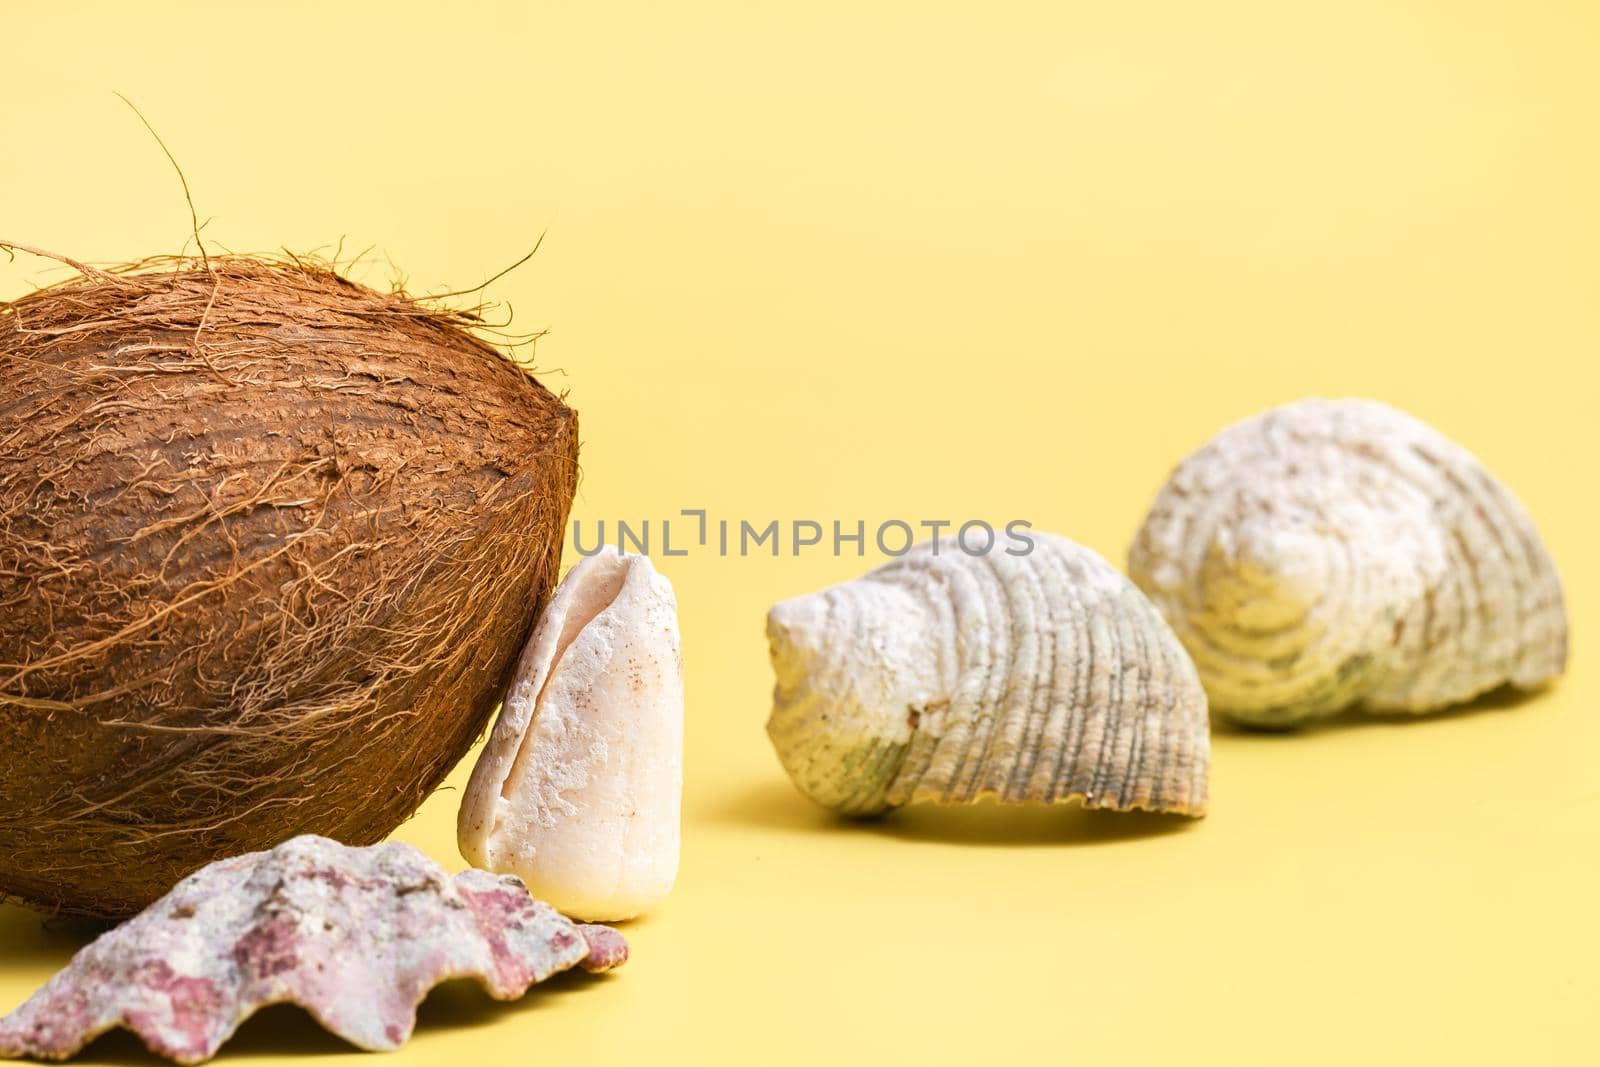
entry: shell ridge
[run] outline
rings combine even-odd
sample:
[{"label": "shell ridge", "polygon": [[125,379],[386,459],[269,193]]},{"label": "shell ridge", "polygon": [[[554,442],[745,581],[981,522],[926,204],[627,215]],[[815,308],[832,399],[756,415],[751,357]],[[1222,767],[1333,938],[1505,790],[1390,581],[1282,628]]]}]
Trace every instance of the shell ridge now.
[{"label": "shell ridge", "polygon": [[1001,569],[992,552],[979,557],[965,557],[967,565],[978,572],[986,587],[992,590],[998,624],[992,628],[999,651],[992,654],[992,665],[985,688],[986,704],[989,710],[982,735],[971,758],[972,774],[960,800],[968,802],[993,791],[993,778],[1000,755],[995,750],[996,742],[1004,743],[1004,737],[1015,713],[1011,691],[1012,679],[1023,666],[1024,649],[1019,638],[1026,624],[1022,601],[1017,598],[1012,587],[1015,576]]},{"label": "shell ridge", "polygon": [[1140,729],[1151,729],[1150,720],[1154,719],[1156,735],[1154,763],[1148,786],[1148,804],[1178,803],[1188,805],[1191,801],[1187,789],[1182,797],[1170,796],[1170,784],[1176,779],[1176,762],[1179,752],[1178,737],[1166,727],[1181,715],[1177,702],[1176,672],[1168,642],[1157,640],[1152,668],[1160,672],[1151,684],[1151,698]]},{"label": "shell ridge", "polygon": [[990,774],[994,761],[999,758],[995,746],[1002,743],[1014,709],[1009,697],[1012,677],[1020,667],[1023,650],[1018,646],[1020,604],[1013,595],[1010,578],[997,567],[994,553],[978,557],[963,556],[964,565],[978,574],[992,608],[991,621],[990,666],[983,689],[985,714],[980,718],[981,733],[970,756],[971,772],[957,800],[968,804],[989,793]]},{"label": "shell ridge", "polygon": [[[1133,671],[1136,691],[1133,704],[1128,707],[1126,717],[1126,729],[1130,736],[1124,778],[1119,787],[1119,807],[1127,807],[1131,802],[1146,800],[1148,796],[1141,784],[1144,778],[1144,761],[1147,757],[1144,718],[1152,702],[1150,689],[1152,658],[1150,644],[1144,626],[1134,626],[1137,650]],[[1138,619],[1134,605],[1127,605],[1126,615],[1131,620]]]},{"label": "shell ridge", "polygon": [[993,708],[986,698],[995,668],[994,640],[990,633],[995,627],[991,591],[980,575],[963,568],[936,568],[951,585],[958,621],[957,634],[958,680],[948,722],[951,728],[943,737],[930,770],[931,778],[920,783],[912,799],[957,800],[973,758],[974,746]]},{"label": "shell ridge", "polygon": [[1111,773],[1119,756],[1126,760],[1128,753],[1123,750],[1122,712],[1127,699],[1128,671],[1121,668],[1130,661],[1128,633],[1129,621],[1123,613],[1104,611],[1104,598],[1098,598],[1093,611],[1105,627],[1107,647],[1102,658],[1107,664],[1104,702],[1097,707],[1092,704],[1089,713],[1100,721],[1100,742],[1091,774],[1092,794],[1086,801],[1089,806],[1103,807],[1111,787]]},{"label": "shell ridge", "polygon": [[[858,774],[853,789],[844,796],[843,810],[854,813],[875,811],[880,805],[883,791],[893,782],[893,774],[884,775],[893,759],[894,744],[876,740],[870,744],[864,759],[864,766],[873,773]],[[869,615],[859,610],[844,586],[836,586],[825,595],[821,631],[828,634],[845,633],[846,627],[840,624],[841,617],[848,619],[848,640],[869,644],[873,642],[872,621]],[[868,696],[848,674],[841,670],[834,675],[847,697],[862,706],[868,703]]]},{"label": "shell ridge", "polygon": [[1055,748],[1045,740],[1051,706],[1051,697],[1058,669],[1056,632],[1063,622],[1054,610],[1049,581],[1049,571],[1043,567],[1017,568],[1029,576],[1034,616],[1041,623],[1033,628],[1037,668],[1027,680],[1024,721],[1017,756],[1007,777],[1004,796],[1013,803],[1039,799],[1032,786],[1038,766],[1047,748]]},{"label": "shell ridge", "polygon": [[983,758],[984,764],[978,794],[1003,802],[1010,800],[1013,792],[1011,783],[1023,760],[1023,744],[1030,725],[1032,691],[1038,679],[1041,662],[1037,646],[1040,621],[1037,598],[1033,594],[1032,571],[1027,568],[1009,568],[994,552],[983,557],[1002,582],[1009,624],[1011,656],[1002,677],[996,724]]},{"label": "shell ridge", "polygon": [[944,733],[953,703],[960,671],[960,652],[951,638],[956,631],[956,606],[948,584],[941,578],[935,581],[920,581],[913,572],[901,572],[896,575],[907,590],[921,603],[928,618],[937,621],[930,629],[933,638],[929,649],[935,662],[934,673],[939,682],[940,696],[935,705],[909,710],[917,719],[906,753],[886,794],[886,801],[892,806],[900,806],[910,799],[928,773]]}]

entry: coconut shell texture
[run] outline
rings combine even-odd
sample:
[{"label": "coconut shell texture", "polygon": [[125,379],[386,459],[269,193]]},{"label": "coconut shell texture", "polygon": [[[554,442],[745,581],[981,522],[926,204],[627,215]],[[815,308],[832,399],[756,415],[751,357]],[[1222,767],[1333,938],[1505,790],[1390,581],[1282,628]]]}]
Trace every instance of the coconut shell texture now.
[{"label": "coconut shell texture", "polygon": [[215,257],[84,276],[0,305],[0,892],[46,909],[108,917],[135,913],[200,865],[314,832],[358,846],[377,842],[410,815],[473,743],[496,704],[554,580],[577,473],[577,416],[519,366],[466,330],[476,319],[361,287],[316,264]]}]

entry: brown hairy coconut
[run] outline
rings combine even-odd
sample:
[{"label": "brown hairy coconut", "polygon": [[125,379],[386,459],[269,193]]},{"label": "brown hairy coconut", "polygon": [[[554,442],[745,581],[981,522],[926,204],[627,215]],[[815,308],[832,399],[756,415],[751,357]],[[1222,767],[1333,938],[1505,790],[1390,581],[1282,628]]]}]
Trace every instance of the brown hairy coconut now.
[{"label": "brown hairy coconut", "polygon": [[314,831],[355,846],[377,842],[408,817],[473,743],[507,685],[515,658],[554,582],[577,473],[577,416],[514,362],[468,332],[477,318],[353,284],[322,263],[232,257],[151,261],[109,272],[73,264],[83,275],[0,306],[0,893],[59,912],[118,917],[143,907],[200,864]]}]

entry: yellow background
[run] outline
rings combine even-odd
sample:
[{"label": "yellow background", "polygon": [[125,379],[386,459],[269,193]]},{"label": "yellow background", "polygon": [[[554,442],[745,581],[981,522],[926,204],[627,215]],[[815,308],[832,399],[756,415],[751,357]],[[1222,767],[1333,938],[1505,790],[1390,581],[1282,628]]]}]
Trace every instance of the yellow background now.
[{"label": "yellow background", "polygon": [[[0,20],[10,104],[0,116],[0,235],[99,261],[178,250],[190,222],[169,165],[112,90],[140,104],[184,166],[212,241],[240,250],[375,245],[423,292],[478,283],[549,234],[536,260],[490,288],[526,328],[550,328],[536,356],[582,414],[584,479],[575,517],[659,519],[691,506],[734,519],[1025,518],[1096,548],[1116,563],[1171,464],[1225,423],[1302,394],[1371,394],[1415,412],[1474,450],[1519,493],[1542,527],[1567,582],[1577,638],[1572,672],[1548,694],[1412,724],[1342,724],[1292,737],[1215,733],[1212,815],[1200,823],[1062,811],[909,811],[876,826],[839,825],[792,792],[763,736],[769,680],[762,626],[769,603],[864,571],[870,559],[693,557],[660,561],[680,594],[689,704],[685,845],[679,889],[656,915],[628,927],[635,959],[606,980],[564,978],[510,1007],[449,987],[426,1006],[416,1039],[386,1063],[1102,1063],[1597,1062],[1600,686],[1586,640],[1596,616],[1600,277],[1600,8],[1588,0],[832,5],[358,5],[13,4]],[[0,1010],[9,1008],[69,957],[81,936],[0,907]],[[292,1010],[247,1026],[227,1062],[343,1050]],[[452,820],[465,768],[398,835],[457,867]],[[61,276],[38,260],[0,263],[0,294]],[[93,1049],[103,1062],[135,1054],[121,1038]],[[382,285],[391,271],[376,260],[356,273]]]}]

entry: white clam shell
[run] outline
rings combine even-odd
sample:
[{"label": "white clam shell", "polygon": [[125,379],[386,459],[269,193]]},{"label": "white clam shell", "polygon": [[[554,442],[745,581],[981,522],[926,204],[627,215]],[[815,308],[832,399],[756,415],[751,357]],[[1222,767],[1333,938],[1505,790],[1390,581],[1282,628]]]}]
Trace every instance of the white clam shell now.
[{"label": "white clam shell", "polygon": [[458,842],[464,858],[477,867],[520,876],[533,892],[567,914],[590,920],[621,920],[641,914],[666,897],[678,870],[683,763],[684,699],[676,603],[670,583],[642,556],[622,556],[609,548],[575,565],[559,586],[537,624],[484,751],[474,769],[458,816]]},{"label": "white clam shell", "polygon": [[1422,422],[1379,402],[1363,400],[1307,400],[1272,410],[1228,428],[1180,464],[1158,495],[1129,553],[1129,573],[1163,611],[1196,663],[1213,707],[1228,718],[1259,725],[1287,725],[1333,714],[1354,704],[1382,711],[1426,712],[1464,701],[1506,683],[1530,689],[1561,673],[1566,659],[1567,625],[1562,590],[1551,558],[1521,505],[1471,454]]},{"label": "white clam shell", "polygon": [[875,813],[919,799],[962,804],[988,796],[1004,803],[1051,803],[1077,799],[1088,807],[1204,814],[1210,745],[1206,701],[1192,664],[1164,621],[1138,590],[1094,553],[1060,536],[1036,532],[1031,553],[967,555],[953,538],[925,544],[856,580],[775,605],[766,625],[777,682],[768,733],[787,772],[804,793],[827,807],[854,814]]}]

